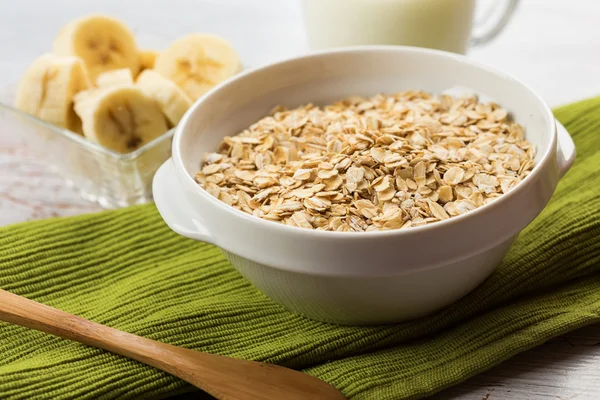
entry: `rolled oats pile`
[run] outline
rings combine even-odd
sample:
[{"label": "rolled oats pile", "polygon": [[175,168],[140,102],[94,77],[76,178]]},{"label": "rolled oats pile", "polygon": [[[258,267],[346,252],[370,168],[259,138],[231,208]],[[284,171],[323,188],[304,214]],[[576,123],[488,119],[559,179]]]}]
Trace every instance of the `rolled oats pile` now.
[{"label": "rolled oats pile", "polygon": [[524,138],[524,127],[510,120],[505,110],[495,103],[480,104],[475,96],[455,98],[447,95],[436,96],[420,91],[407,91],[390,95],[377,95],[370,98],[352,97],[321,108],[311,104],[291,110],[280,107],[236,136],[225,137],[216,153],[207,154],[195,180],[213,196],[237,209],[261,218],[303,228],[333,231],[366,231],[408,228],[447,219],[473,210],[494,200],[510,190],[532,171],[535,148]]}]

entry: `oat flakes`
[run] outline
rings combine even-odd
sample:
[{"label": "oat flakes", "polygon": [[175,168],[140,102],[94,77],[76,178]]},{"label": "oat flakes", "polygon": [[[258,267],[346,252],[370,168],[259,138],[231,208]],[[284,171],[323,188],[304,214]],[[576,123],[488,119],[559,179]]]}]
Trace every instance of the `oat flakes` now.
[{"label": "oat flakes", "polygon": [[535,149],[525,138],[523,126],[511,121],[507,112],[495,103],[480,104],[476,97],[435,96],[421,91],[408,91],[390,95],[377,95],[370,98],[354,97],[320,108],[311,104],[291,110],[280,107],[236,136],[224,138],[217,152],[205,155],[201,170],[195,180],[214,197],[244,212],[269,220],[307,229],[356,232],[405,228],[424,225],[463,214],[491,202],[509,191],[532,171]]}]

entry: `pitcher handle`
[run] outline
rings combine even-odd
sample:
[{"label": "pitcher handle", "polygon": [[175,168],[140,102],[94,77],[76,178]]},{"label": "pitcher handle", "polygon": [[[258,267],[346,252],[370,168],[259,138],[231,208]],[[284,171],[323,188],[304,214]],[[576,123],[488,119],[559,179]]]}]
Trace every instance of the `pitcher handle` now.
[{"label": "pitcher handle", "polygon": [[[471,38],[471,46],[478,46],[487,43],[497,36],[506,26],[511,18],[520,0],[505,0],[500,10],[496,10],[496,6],[483,17],[479,20],[474,21],[474,31]],[[488,22],[492,15],[496,15],[496,22],[491,24]],[[496,1],[493,3],[497,5],[501,3]]]}]

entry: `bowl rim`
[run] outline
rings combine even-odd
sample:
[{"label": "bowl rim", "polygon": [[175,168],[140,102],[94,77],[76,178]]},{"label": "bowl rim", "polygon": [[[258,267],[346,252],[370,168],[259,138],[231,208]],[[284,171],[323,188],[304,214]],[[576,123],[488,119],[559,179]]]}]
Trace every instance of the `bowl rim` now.
[{"label": "bowl rim", "polygon": [[[288,58],[261,66],[248,69],[222,82],[207,92],[190,107],[176,128],[172,148],[172,157],[179,183],[184,185],[186,189],[204,198],[207,202],[236,217],[241,218],[261,229],[276,229],[283,233],[305,237],[307,235],[313,238],[318,237],[325,239],[332,239],[339,238],[356,240],[362,238],[388,237],[421,234],[429,231],[452,226],[472,220],[493,209],[497,209],[524,190],[528,184],[538,179],[544,167],[556,152],[557,140],[557,131],[554,115],[549,107],[537,92],[533,90],[530,86],[513,76],[488,65],[472,60],[466,56],[444,51],[418,47],[389,45],[362,45],[315,51],[299,56]],[[399,52],[435,55],[455,60],[486,71],[505,79],[515,82],[528,90],[542,107],[544,119],[548,122],[548,128],[550,132],[548,147],[538,162],[534,165],[532,172],[507,193],[500,196],[496,200],[463,214],[429,224],[413,227],[409,229],[396,229],[359,232],[346,232],[305,229],[263,219],[236,209],[215,198],[194,181],[185,168],[180,151],[182,140],[186,127],[194,117],[196,110],[202,107],[206,100],[222,89],[237,81],[245,79],[258,72],[280,67],[284,65],[307,59],[325,57],[332,54],[349,53],[369,53],[372,52]]]},{"label": "bowl rim", "polygon": [[0,108],[16,114],[46,128],[86,149],[92,152],[99,153],[112,158],[119,162],[126,162],[135,161],[163,141],[171,139],[175,132],[176,128],[170,128],[162,134],[132,152],[124,153],[120,153],[105,147],[86,138],[82,135],[65,128],[53,124],[18,109],[0,100]]}]

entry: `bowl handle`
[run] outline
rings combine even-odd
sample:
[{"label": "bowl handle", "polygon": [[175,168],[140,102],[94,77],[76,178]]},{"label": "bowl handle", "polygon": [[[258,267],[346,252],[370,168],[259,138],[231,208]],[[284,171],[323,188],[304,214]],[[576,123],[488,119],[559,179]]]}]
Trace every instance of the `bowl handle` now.
[{"label": "bowl handle", "polygon": [[153,180],[153,195],[156,206],[163,219],[172,230],[181,235],[192,239],[213,244],[214,241],[208,230],[193,216],[197,213],[188,203],[184,193],[178,183],[173,164],[172,159],[169,159],[162,164],[155,174]]},{"label": "bowl handle", "polygon": [[564,126],[557,120],[556,122],[557,132],[557,147],[558,151],[557,156],[557,160],[560,178],[562,178],[571,167],[575,160],[576,154],[576,150],[575,145],[570,135]]}]

